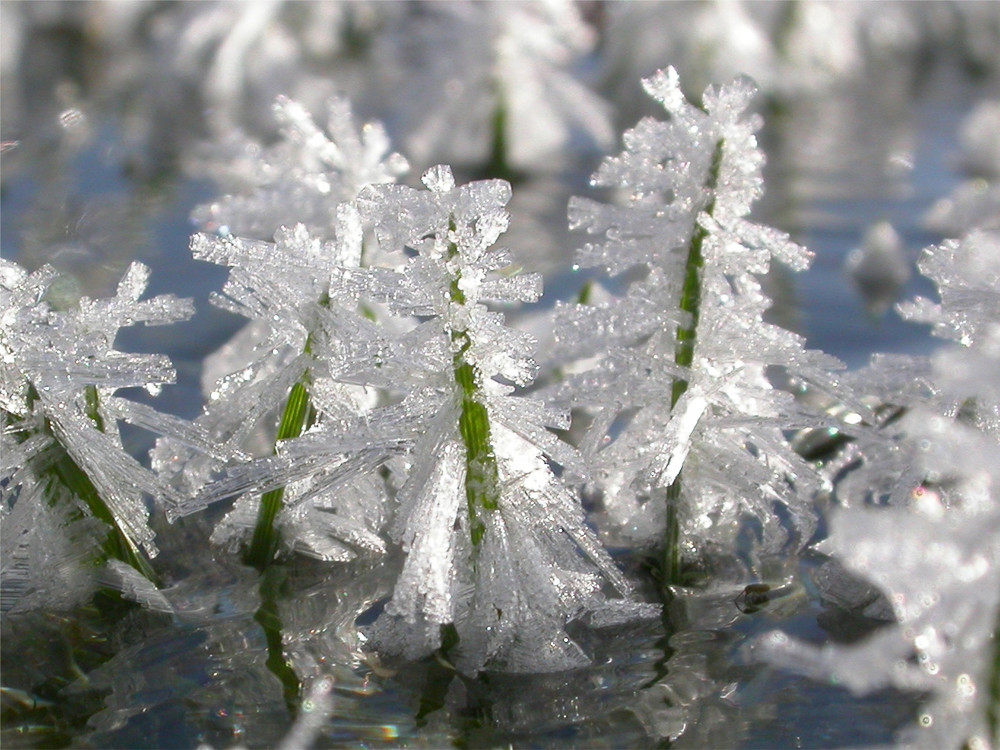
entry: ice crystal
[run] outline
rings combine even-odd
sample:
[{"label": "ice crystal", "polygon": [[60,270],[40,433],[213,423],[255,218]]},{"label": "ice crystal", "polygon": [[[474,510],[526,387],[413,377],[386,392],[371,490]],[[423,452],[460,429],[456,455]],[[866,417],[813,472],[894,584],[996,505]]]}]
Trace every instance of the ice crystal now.
[{"label": "ice crystal", "polygon": [[241,133],[231,134],[223,144],[213,144],[212,168],[206,171],[218,181],[225,195],[220,199],[198,207],[192,216],[204,231],[270,241],[281,225],[304,224],[314,237],[331,240],[339,204],[354,199],[365,185],[392,182],[408,170],[406,159],[391,150],[389,139],[382,124],[374,121],[357,126],[349,100],[334,96],[326,102],[326,131],[317,126],[304,104],[279,96],[272,108],[280,130],[278,142],[267,146]]},{"label": "ice crystal", "polygon": [[[389,140],[378,122],[357,127],[347,100],[329,99],[327,132],[318,128],[303,105],[280,97],[274,111],[283,128],[278,143],[267,148],[240,135],[235,138],[242,160],[233,171],[232,187],[243,191],[196,209],[195,218],[209,231],[191,239],[193,257],[232,269],[222,294],[212,297],[215,304],[252,321],[210,363],[214,372],[204,413],[197,422],[218,441],[231,462],[245,462],[253,453],[282,451],[274,444],[311,429],[313,442],[322,441],[331,423],[356,416],[375,403],[376,391],[349,384],[343,374],[357,357],[375,356],[380,335],[357,309],[357,296],[338,297],[331,289],[331,279],[363,263],[364,240],[359,216],[351,202],[365,184],[391,182],[408,168],[404,158],[389,151]],[[241,496],[212,539],[233,549],[253,534],[249,556],[262,566],[270,559],[272,522],[279,528],[285,546],[326,560],[345,560],[362,550],[382,552],[384,545],[373,533],[383,520],[384,505],[380,483],[350,470],[353,485],[332,496],[330,482],[313,480],[285,489],[282,483],[270,488],[264,500],[252,494]],[[170,517],[191,513],[220,498],[249,491],[256,484],[239,473],[205,493],[199,490],[228,463],[165,440],[154,451],[154,466],[186,490],[189,496],[180,506],[168,508]],[[350,343],[331,353],[325,342],[326,327],[343,326],[339,341]],[[289,459],[276,455],[268,460],[273,464]],[[275,434],[272,422],[282,413]],[[255,239],[267,235],[274,242]]]},{"label": "ice crystal", "polygon": [[[409,255],[402,267],[342,268],[331,282],[330,297],[380,305],[401,324],[377,326],[342,306],[321,317],[323,334],[316,336],[315,355],[334,380],[385,389],[397,402],[370,409],[360,418],[282,442],[277,456],[231,474],[230,482],[255,484],[258,490],[327,472],[337,476],[351,473],[368,458],[373,464],[403,450],[406,455],[392,462],[398,507],[388,532],[407,554],[391,600],[369,635],[374,645],[386,652],[418,657],[442,646],[442,627],[453,626],[460,642],[452,658],[467,672],[488,666],[518,671],[558,669],[585,662],[584,655],[565,633],[566,622],[602,604],[604,581],[624,594],[630,587],[586,524],[576,494],[552,473],[550,459],[572,474],[585,471],[578,455],[546,428],[568,426],[567,415],[515,394],[514,387],[530,385],[535,373],[530,336],[504,326],[502,314],[488,309],[487,302],[535,301],[541,292],[539,277],[507,275],[510,254],[492,245],[507,226],[508,183],[496,179],[457,187],[447,166],[426,171],[423,191],[401,186],[370,186],[358,197],[359,210],[373,227],[383,252]],[[229,495],[232,489],[208,487],[207,491]]]},{"label": "ice crystal", "polygon": [[0,356],[0,405],[3,409],[3,570],[5,609],[24,595],[26,601],[65,601],[66,595],[56,590],[79,560],[99,558],[102,543],[110,553],[149,573],[140,550],[151,557],[157,552],[143,495],[167,495],[157,477],[124,451],[115,424],[124,420],[171,436],[210,451],[208,440],[181,421],[114,395],[124,387],[156,387],[174,380],[174,372],[166,356],[125,353],[113,346],[119,328],[138,324],[157,325],[184,319],[192,312],[190,302],[166,295],[141,300],[150,271],[139,263],[131,264],[113,297],[102,299],[83,298],[71,309],[57,309],[49,299],[57,273],[47,265],[30,274],[12,262],[0,260]]},{"label": "ice crystal", "polygon": [[[188,493],[183,501],[167,508],[169,517],[190,514],[223,497],[241,494],[252,489],[254,482],[231,479],[207,492],[197,491],[227,464],[218,455],[239,462],[249,459],[246,449],[256,435],[297,395],[302,407],[297,431],[312,427],[314,442],[321,440],[330,422],[356,416],[372,403],[367,390],[330,381],[334,374],[348,363],[318,355],[326,319],[340,317],[351,321],[362,345],[367,339],[361,314],[331,303],[331,278],[341,267],[358,267],[361,251],[360,218],[349,203],[339,204],[336,239],[328,243],[313,237],[302,224],[279,229],[272,243],[227,236],[195,235],[191,245],[194,257],[230,267],[230,277],[214,303],[252,320],[253,345],[249,362],[216,382],[205,411],[196,421],[220,446],[213,454],[191,451],[173,441],[161,441],[154,453],[154,467],[173,478]],[[285,497],[277,521],[285,545],[323,559],[348,559],[361,550],[382,551],[382,543],[372,532],[382,523],[383,502],[379,483],[360,476],[350,489],[331,496],[328,483],[294,486]],[[254,530],[260,498],[253,494],[241,498],[213,535],[215,541],[235,548]],[[277,448],[271,463],[290,462]],[[263,490],[280,490],[284,483]]]},{"label": "ice crystal", "polygon": [[508,223],[504,206],[511,196],[508,183],[493,179],[456,188],[450,170],[437,166],[423,176],[428,192],[390,186],[369,188],[360,198],[361,211],[374,221],[378,239],[392,248],[410,247],[418,253],[393,279],[371,273],[358,281],[394,312],[421,315],[433,356],[409,357],[407,379],[396,387],[406,393],[424,430],[414,447],[398,497],[400,508],[389,531],[408,554],[394,594],[371,635],[382,648],[413,656],[441,646],[441,627],[453,624],[460,641],[455,658],[463,670],[475,671],[486,665],[517,671],[559,669],[583,662],[584,656],[564,631],[565,623],[602,602],[602,579],[624,594],[629,587],[586,524],[576,495],[553,474],[546,457],[572,473],[584,470],[575,452],[546,430],[546,426],[567,427],[567,416],[514,393],[512,385],[527,386],[534,377],[530,338],[504,326],[501,314],[489,311],[484,302],[531,301],[540,294],[540,280],[532,275],[513,277],[502,274],[510,254],[492,246]]},{"label": "ice crystal", "polygon": [[834,358],[804,349],[801,337],[762,320],[769,302],[756,275],[765,273],[774,260],[802,270],[809,263],[809,253],[780,232],[744,218],[762,190],[762,158],[754,134],[759,119],[744,113],[756,89],[746,80],[706,90],[702,109],[688,103],[671,68],[643,81],[648,93],[662,104],[671,118],[665,122],[646,117],[625,134],[625,152],[605,160],[592,179],[596,185],[623,188],[630,194],[626,205],[606,205],[579,197],[570,202],[570,224],[603,238],[579,250],[579,265],[602,267],[614,275],[633,268],[640,271],[622,301],[594,307],[564,306],[556,330],[567,356],[598,356],[597,366],[572,377],[563,392],[594,413],[594,423],[582,446],[603,494],[607,516],[634,540],[648,542],[662,531],[667,502],[663,494],[683,488],[683,502],[669,501],[681,515],[682,535],[693,544],[712,541],[730,546],[743,516],[761,519],[764,549],[772,551],[786,539],[774,507],[784,505],[802,542],[815,528],[810,495],[819,486],[815,471],[792,450],[783,433],[821,419],[794,400],[791,394],[773,387],[770,378],[775,370],[824,388],[837,387],[827,371],[840,365]]},{"label": "ice crystal", "polygon": [[884,314],[896,299],[902,287],[909,279],[912,273],[910,263],[905,256],[901,239],[896,231],[888,221],[879,221],[866,232],[862,245],[849,253],[844,265],[856,288],[861,294],[870,313],[877,316]]},{"label": "ice crystal", "polygon": [[[899,739],[903,746],[935,748],[994,747],[1000,744],[1000,726],[996,712],[1000,676],[1000,508],[995,467],[1000,459],[1000,388],[1000,332],[996,325],[997,274],[992,270],[1000,244],[998,233],[981,229],[924,251],[919,268],[938,284],[940,304],[923,301],[901,307],[908,316],[934,323],[936,333],[957,342],[937,353],[923,378],[922,399],[908,400],[905,392],[893,396],[908,412],[897,423],[891,442],[872,452],[870,443],[857,452],[862,476],[880,475],[892,508],[846,508],[834,515],[825,549],[849,569],[878,587],[892,606],[895,621],[857,644],[815,649],[777,632],[754,645],[765,659],[824,679],[829,677],[861,694],[889,685],[928,694],[916,724],[904,729]],[[844,498],[865,481],[837,490]]]}]

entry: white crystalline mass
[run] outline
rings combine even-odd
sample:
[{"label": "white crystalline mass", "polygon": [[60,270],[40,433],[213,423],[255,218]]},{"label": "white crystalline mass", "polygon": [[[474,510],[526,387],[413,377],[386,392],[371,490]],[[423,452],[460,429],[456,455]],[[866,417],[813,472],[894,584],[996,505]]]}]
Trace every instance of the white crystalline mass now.
[{"label": "white crystalline mass", "polygon": [[[566,622],[601,604],[603,580],[624,594],[630,588],[585,523],[577,498],[551,473],[546,456],[573,472],[585,471],[577,454],[546,430],[546,425],[567,427],[566,416],[515,394],[504,381],[526,386],[534,377],[531,338],[505,327],[501,315],[489,311],[483,303],[534,300],[540,292],[540,281],[532,276],[518,283],[501,274],[510,256],[491,245],[506,227],[510,185],[497,179],[456,187],[449,168],[437,167],[424,174],[427,192],[392,186],[368,188],[358,202],[363,213],[374,222],[378,238],[390,250],[410,247],[418,253],[405,267],[389,276],[371,271],[352,274],[345,281],[397,313],[429,316],[419,327],[432,329],[424,341],[435,348],[434,356],[406,352],[405,380],[395,385],[420,410],[412,416],[423,424],[398,496],[400,507],[389,531],[408,554],[392,598],[370,635],[380,648],[412,657],[441,646],[441,626],[454,624],[460,643],[452,656],[464,671],[475,672],[485,666],[516,671],[561,669],[585,663],[585,656],[564,632]],[[475,457],[461,425],[473,403],[482,406],[488,423],[489,456]],[[458,383],[459,371],[471,366],[475,385]],[[469,473],[475,471],[485,485],[470,487]],[[486,463],[496,467],[492,479]]]},{"label": "white crystalline mass", "polygon": [[900,306],[900,312],[908,319],[933,325],[935,335],[956,340],[964,346],[974,345],[1000,317],[1000,230],[979,229],[971,231],[959,240],[951,240],[924,250],[918,263],[921,273],[935,282],[941,300],[939,305],[922,297]]},{"label": "white crystalline mass", "polygon": [[[1000,475],[1000,330],[996,324],[998,281],[995,265],[1000,246],[998,234],[980,229],[925,251],[919,268],[938,284],[940,304],[922,300],[901,307],[908,317],[933,323],[939,336],[955,341],[936,354],[915,379],[917,362],[903,362],[906,368],[875,366],[869,372],[876,395],[907,410],[881,441],[863,433],[851,458],[862,463],[836,490],[846,507],[834,515],[824,549],[852,571],[879,588],[893,608],[896,621],[856,644],[815,648],[776,632],[753,645],[763,659],[823,679],[832,678],[859,694],[890,686],[927,694],[916,722],[904,728],[898,738],[899,746],[925,748],[988,748],[1000,745],[995,713],[1000,681]],[[868,499],[891,505],[886,509],[851,507]],[[919,382],[898,391],[891,382]],[[902,370],[903,376],[886,377],[891,370]]]},{"label": "white crystalline mass", "polygon": [[[377,402],[377,390],[349,383],[348,373],[357,361],[377,357],[382,335],[357,309],[358,299],[331,291],[331,280],[365,262],[361,220],[351,201],[366,184],[391,182],[409,168],[404,158],[393,152],[380,123],[356,124],[348,101],[334,97],[327,102],[327,129],[320,129],[302,104],[280,97],[273,110],[282,128],[278,142],[266,147],[237,134],[233,143],[241,157],[227,178],[234,193],[196,210],[195,217],[208,232],[192,237],[191,248],[194,257],[229,268],[229,279],[212,303],[252,321],[209,361],[208,403],[196,423],[216,441],[217,449],[209,452],[167,440],[160,441],[153,453],[153,467],[185,492],[185,501],[167,508],[168,517],[191,514],[222,498],[237,497],[234,507],[213,533],[213,541],[235,549],[254,531],[261,491],[276,490],[295,480],[305,483],[289,486],[276,522],[286,548],[327,560],[346,560],[363,551],[380,552],[385,547],[374,532],[384,523],[384,489],[360,475],[359,465],[373,467],[370,450],[334,463],[319,482],[311,474],[316,458],[297,468],[284,453],[254,462],[249,459],[274,448],[276,426],[296,383],[307,389],[312,443],[327,441],[328,451],[349,450],[330,425],[358,416]],[[372,444],[396,451],[400,441],[375,435]],[[231,476],[204,488],[225,469]],[[340,332],[332,340],[326,329]]]},{"label": "white crystalline mass", "polygon": [[383,125],[375,121],[357,125],[349,100],[334,96],[326,102],[326,130],[319,127],[303,104],[285,97],[279,97],[272,108],[280,129],[280,139],[272,145],[265,145],[239,132],[229,136],[227,141],[213,146],[208,173],[226,194],[217,200],[197,207],[192,214],[194,220],[204,231],[230,234],[241,237],[270,240],[282,225],[304,224],[313,237],[332,240],[339,203],[353,200],[365,185],[393,182],[409,170],[407,160],[392,149]]},{"label": "white crystalline mass", "polygon": [[134,262],[122,279],[114,297],[103,299],[82,298],[74,309],[54,309],[47,298],[57,273],[47,265],[30,274],[13,263],[0,260],[0,405],[3,409],[4,437],[3,464],[4,528],[3,563],[5,596],[16,578],[17,597],[35,594],[26,601],[55,603],[67,598],[55,590],[70,572],[70,565],[98,552],[101,524],[78,521],[92,512],[62,481],[53,481],[52,463],[65,454],[87,476],[124,535],[149,555],[157,554],[143,494],[159,497],[169,493],[154,475],[123,450],[116,423],[126,421],[173,436],[180,441],[207,446],[205,437],[179,420],[113,395],[121,388],[158,386],[175,380],[170,362],[161,355],[125,353],[113,348],[119,328],[140,323],[159,325],[187,318],[192,312],[191,302],[166,295],[141,300],[149,274],[147,267]]},{"label": "white crystalline mass", "polygon": [[[754,647],[760,656],[776,664],[826,680],[831,679],[857,693],[867,693],[888,686],[930,694],[930,698],[921,708],[916,724],[905,729],[897,739],[899,747],[954,749],[965,747],[994,747],[998,737],[991,737],[986,718],[996,696],[991,694],[992,670],[996,669],[995,635],[1000,608],[1000,515],[995,507],[990,513],[947,513],[935,518],[906,509],[843,511],[833,518],[831,551],[854,572],[873,582],[893,605],[897,622],[879,629],[859,643],[847,646],[831,644],[818,649],[776,632],[758,641]],[[989,460],[998,460],[994,450]]]},{"label": "white crystalline mass", "polygon": [[[317,354],[325,351],[323,328],[333,320],[350,320],[356,332],[362,316],[350,307],[355,298],[340,299],[331,293],[331,280],[344,268],[357,267],[361,260],[361,227],[357,211],[346,201],[338,206],[334,241],[315,239],[303,224],[279,228],[272,243],[227,236],[196,235],[191,242],[193,256],[231,268],[223,293],[212,298],[217,305],[253,320],[255,338],[248,361],[238,370],[217,380],[203,414],[195,421],[218,445],[211,453],[161,439],[153,453],[153,467],[186,491],[182,501],[166,508],[169,518],[190,514],[226,497],[238,496],[235,506],[213,533],[213,541],[235,550],[254,532],[261,492],[278,489],[297,479],[306,483],[289,486],[276,522],[285,547],[325,560],[348,560],[360,552],[383,552],[384,544],[374,533],[384,522],[384,488],[360,474],[354,465],[330,467],[336,478],[321,482],[303,467],[316,470],[316,459],[298,466],[279,449],[278,455],[265,460],[266,470],[251,462],[247,451],[261,431],[282,412],[292,387],[306,382],[316,423],[312,441],[322,441],[335,421],[358,416],[373,404],[372,391],[339,382],[335,377],[347,362]],[[204,485],[227,467],[232,477],[203,489]],[[350,484],[333,492],[341,480]],[[362,334],[355,343],[363,344],[368,339]]]},{"label": "white crystalline mass", "polygon": [[[409,257],[401,267],[342,267],[332,274],[329,298],[380,308],[393,317],[380,326],[342,304],[323,311],[313,332],[315,368],[333,386],[346,383],[380,389],[392,400],[355,416],[321,422],[303,436],[281,442],[276,456],[231,469],[228,478],[207,487],[204,497],[224,497],[251,488],[262,492],[290,481],[337,484],[337,498],[342,498],[341,480],[391,460],[397,507],[387,533],[407,554],[392,598],[369,634],[371,645],[387,653],[417,658],[441,646],[441,627],[454,625],[460,644],[450,656],[464,672],[485,668],[542,671],[583,664],[586,657],[564,632],[567,622],[602,604],[606,583],[625,594],[630,588],[586,523],[576,495],[553,474],[546,458],[579,475],[585,471],[579,456],[546,428],[569,426],[566,414],[513,394],[515,385],[529,385],[535,373],[530,336],[505,327],[502,316],[486,305],[538,299],[539,278],[508,276],[509,253],[492,245],[507,226],[508,183],[496,179],[457,187],[449,167],[435,167],[423,175],[427,191],[392,185],[371,186],[357,200],[366,224],[373,227],[384,257]],[[340,506],[338,516],[345,525],[365,513],[359,505],[353,518]],[[295,519],[306,528],[317,522],[316,514]]]},{"label": "white crystalline mass", "polygon": [[[582,445],[603,494],[607,521],[635,542],[654,543],[662,536],[663,491],[682,473],[685,500],[681,509],[682,534],[694,544],[711,541],[728,546],[745,516],[763,520],[763,549],[774,552],[787,539],[773,509],[779,503],[789,511],[799,542],[807,541],[815,526],[810,497],[820,482],[813,468],[794,453],[784,436],[787,431],[824,421],[768,381],[768,368],[780,368],[804,382],[836,390],[830,371],[841,366],[834,358],[804,349],[801,337],[762,320],[769,303],[755,274],[764,274],[775,260],[798,270],[807,267],[811,255],[782,233],[744,218],[762,191],[762,157],[754,135],[760,119],[745,112],[756,90],[746,79],[704,93],[703,109],[687,103],[673,68],[644,80],[645,89],[667,109],[669,120],[644,119],[624,134],[625,152],[606,159],[593,177],[594,185],[624,189],[629,195],[624,205],[606,205],[580,197],[570,201],[570,224],[600,238],[580,249],[577,262],[618,274],[637,267],[646,274],[630,284],[625,299],[596,306],[562,306],[555,326],[562,353],[569,357],[598,356],[597,366],[572,376],[563,390],[564,397],[593,412],[594,422]],[[701,254],[699,315],[691,368],[676,364],[676,332],[693,324],[681,305],[689,257],[696,245]],[[676,379],[688,386],[673,412],[670,407]]]}]

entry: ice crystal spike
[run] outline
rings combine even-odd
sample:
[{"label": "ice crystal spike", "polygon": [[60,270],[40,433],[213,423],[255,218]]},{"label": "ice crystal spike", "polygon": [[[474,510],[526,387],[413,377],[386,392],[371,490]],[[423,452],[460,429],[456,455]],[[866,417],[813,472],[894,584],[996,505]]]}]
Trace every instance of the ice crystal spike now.
[{"label": "ice crystal spike", "polygon": [[226,159],[210,159],[214,166],[210,173],[226,194],[218,200],[197,207],[193,213],[194,221],[205,231],[270,241],[281,225],[304,224],[314,237],[332,240],[340,204],[351,201],[368,184],[391,183],[408,171],[409,165],[400,154],[393,152],[384,128],[378,121],[357,125],[349,100],[333,96],[326,104],[326,130],[319,127],[303,104],[283,96],[274,101],[273,112],[280,129],[280,138],[275,144],[266,146],[239,133],[231,137],[229,142],[218,145]]},{"label": "ice crystal spike", "polygon": [[[46,298],[57,274],[47,266],[30,274],[9,261],[0,261],[0,404],[3,408],[4,588],[7,593],[9,579],[23,602],[61,601],[66,598],[51,590],[64,577],[60,573],[49,584],[44,577],[67,561],[64,557],[117,558],[149,577],[153,575],[145,556],[157,554],[143,496],[163,497],[170,494],[156,476],[123,451],[116,425],[119,420],[132,422],[191,443],[207,444],[206,438],[181,420],[156,414],[151,408],[114,396],[120,388],[157,386],[174,381],[174,372],[165,356],[120,352],[113,347],[118,328],[142,323],[159,325],[187,318],[192,312],[191,302],[166,295],[143,300],[149,269],[135,262],[126,272],[113,298],[83,299],[72,309],[55,309]],[[36,561],[26,568],[24,560]]]},{"label": "ice crystal spike", "polygon": [[774,514],[775,502],[787,508],[795,538],[803,544],[816,528],[810,500],[821,480],[783,438],[788,429],[827,421],[772,385],[769,374],[777,368],[808,383],[836,388],[828,372],[841,366],[834,358],[804,349],[802,338],[762,320],[769,303],[757,278],[776,261],[800,270],[808,265],[810,253],[778,231],[745,218],[762,190],[762,156],[754,137],[760,119],[745,112],[756,90],[746,78],[705,91],[701,106],[690,104],[682,92],[677,72],[668,68],[643,81],[647,92],[665,107],[669,120],[644,119],[624,135],[625,151],[604,161],[591,180],[598,186],[624,189],[629,193],[626,205],[605,205],[579,197],[569,203],[569,224],[599,238],[580,249],[577,262],[618,274],[636,266],[643,270],[623,298],[597,307],[563,306],[558,311],[555,329],[560,349],[569,357],[592,358],[564,383],[564,398],[593,413],[593,433],[582,440],[596,481],[603,489],[606,519],[636,541],[653,542],[658,533],[649,510],[667,502],[690,544],[717,542],[728,546],[746,516],[763,520],[762,551],[774,552],[786,541],[786,531]]}]

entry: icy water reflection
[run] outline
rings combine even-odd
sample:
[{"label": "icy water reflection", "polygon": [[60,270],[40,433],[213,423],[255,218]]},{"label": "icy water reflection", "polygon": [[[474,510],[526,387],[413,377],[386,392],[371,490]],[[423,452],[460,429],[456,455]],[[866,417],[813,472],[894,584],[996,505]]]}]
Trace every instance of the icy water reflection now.
[{"label": "icy water reflection", "polygon": [[[741,609],[743,588],[762,578],[760,571],[732,570],[703,590],[678,591],[662,619],[606,628],[581,628],[573,634],[594,658],[591,668],[551,675],[488,674],[469,680],[438,659],[409,665],[380,663],[362,649],[354,625],[388,596],[392,569],[294,563],[277,584],[286,655],[303,680],[324,675],[334,678],[333,713],[317,739],[316,747],[619,747],[736,748],[866,746],[890,743],[895,730],[915,714],[916,697],[888,691],[862,698],[755,662],[744,646],[756,637],[780,628],[815,643],[853,640],[879,623],[821,600],[812,579],[820,563],[808,560],[784,564],[781,597]],[[259,605],[257,574],[207,550],[208,521],[191,520],[169,530],[161,559],[173,612],[81,609],[65,613],[34,612],[4,619],[4,747],[275,747],[292,724],[280,684],[269,667],[266,634],[254,617]],[[775,318],[808,335],[809,343],[860,367],[873,351],[925,353],[934,346],[924,329],[903,322],[893,311],[873,318],[842,268],[870,225],[887,218],[898,231],[911,264],[921,248],[939,239],[920,218],[959,182],[952,159],[958,123],[984,91],[980,85],[949,68],[917,82],[887,67],[885,77],[769,114],[762,140],[769,151],[768,192],[757,216],[790,232],[817,254],[812,270],[798,278],[774,274]],[[129,153],[127,123],[87,100],[76,102],[87,119],[60,123],[42,117],[3,158],[2,253],[31,269],[49,261],[79,282],[66,296],[105,294],[131,259],[152,266],[151,292],[194,296],[199,314],[191,321],[164,329],[132,330],[121,348],[162,352],[173,358],[180,380],[154,401],[164,411],[191,417],[201,409],[201,361],[238,330],[240,322],[206,303],[225,275],[189,257],[190,210],[213,195],[211,184],[183,176],[171,154]],[[576,294],[583,279],[565,269],[574,246],[564,227],[565,198],[585,189],[586,166],[568,182],[527,181],[515,194],[509,245],[528,269],[546,273],[546,307]],[[638,583],[652,594],[654,584],[641,560],[621,559]],[[898,296],[927,293],[928,285],[913,275]],[[135,433],[129,447],[139,456],[149,447],[149,436]],[[529,310],[521,319],[528,328],[539,325]]]},{"label": "icy water reflection", "polygon": [[[304,564],[283,571],[281,615],[285,628],[285,650],[300,675],[324,675],[334,680],[333,708],[315,747],[623,747],[734,748],[868,746],[891,742],[894,730],[914,715],[916,698],[889,691],[859,699],[840,688],[788,675],[748,658],[744,647],[751,639],[780,627],[814,642],[851,640],[879,624],[818,601],[811,578],[817,566],[806,561],[775,599],[754,609],[741,606],[739,585],[715,585],[707,591],[679,591],[662,620],[572,632],[594,659],[590,668],[549,675],[484,674],[474,680],[455,673],[445,661],[431,659],[415,664],[385,664],[358,650],[351,628],[359,612],[387,593],[390,578],[361,567],[346,565],[332,575],[323,566]],[[5,653],[5,683],[30,684],[47,675],[35,708],[4,729],[4,747],[233,747],[276,747],[291,726],[279,683],[266,665],[267,643],[253,615],[258,603],[254,571],[202,558],[199,573],[191,573],[165,591],[177,610],[170,616],[133,608],[111,623],[91,608],[56,617],[38,612],[9,619],[3,638],[19,645],[17,660]]]}]

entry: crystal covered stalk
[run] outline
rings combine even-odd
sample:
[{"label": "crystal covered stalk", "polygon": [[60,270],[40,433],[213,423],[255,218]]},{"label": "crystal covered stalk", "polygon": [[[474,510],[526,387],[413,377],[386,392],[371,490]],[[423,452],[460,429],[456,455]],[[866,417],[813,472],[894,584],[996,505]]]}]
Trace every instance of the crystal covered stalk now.
[{"label": "crystal covered stalk", "polygon": [[[489,415],[483,401],[482,376],[465,357],[472,344],[468,331],[455,329],[450,332],[453,350],[453,365],[455,380],[460,390],[461,403],[459,421],[459,429],[465,449],[466,459],[465,489],[469,518],[470,540],[474,546],[478,546],[486,530],[480,514],[497,511],[498,473],[495,455],[492,448]],[[461,287],[461,272],[456,270],[449,286],[450,299],[454,304],[467,305],[466,297]],[[452,241],[448,248],[448,260],[454,259],[460,250]],[[455,217],[449,217],[449,232],[455,232]]]},{"label": "crystal covered stalk", "polygon": [[[677,324],[674,363],[683,371],[689,371],[694,362],[702,293],[701,276],[704,265],[703,245],[708,233],[704,226],[698,225],[693,232],[684,266],[684,278],[679,305],[680,310],[685,313],[689,322]],[[682,501],[682,468],[667,489],[666,498],[666,529],[664,539],[664,571],[663,580],[668,584],[681,583],[681,551],[680,528],[677,507]],[[724,141],[720,139],[716,145],[705,187],[711,196],[704,212],[709,216],[713,215],[715,203],[715,193],[723,152]],[[688,380],[683,376],[676,376],[671,387],[670,410],[674,410],[688,387]]]},{"label": "crystal covered stalk", "polygon": [[123,451],[114,423],[120,419],[209,451],[208,439],[192,426],[116,396],[117,389],[136,386],[154,388],[173,381],[174,373],[165,357],[123,353],[112,348],[118,328],[138,323],[165,324],[190,316],[191,302],[165,296],[140,301],[148,280],[148,268],[134,263],[120,282],[115,297],[99,300],[84,298],[74,305],[56,307],[52,286],[58,275],[48,266],[29,275],[14,263],[0,264],[2,382],[3,434],[4,595],[7,603],[42,596],[63,579],[61,555],[123,561],[151,581],[156,577],[147,557],[157,554],[142,494],[159,497],[169,493],[156,477]]},{"label": "crystal covered stalk", "polygon": [[[261,569],[270,564],[280,545],[279,535],[275,523],[282,506],[285,488],[281,487],[264,493],[261,497],[259,514],[245,559],[247,563]],[[279,425],[275,440],[275,452],[279,442],[301,435],[309,420],[310,406],[307,387],[308,373],[292,387]]]},{"label": "crystal covered stalk", "polygon": [[[235,506],[216,528],[211,540],[234,550],[243,548],[245,562],[263,570],[279,552],[295,550],[323,560],[348,560],[360,551],[381,552],[385,547],[374,531],[383,522],[384,488],[378,477],[357,477],[349,491],[334,493],[326,483],[297,482],[293,471],[284,480],[261,484],[262,478],[273,479],[275,465],[296,461],[285,454],[284,444],[303,435],[322,433],[328,423],[356,417],[375,403],[378,391],[339,382],[335,373],[345,365],[344,352],[322,351],[325,326],[338,319],[352,328],[342,339],[366,351],[375,328],[358,319],[358,299],[330,299],[330,276],[336,270],[368,264],[360,220],[351,202],[366,184],[391,182],[408,168],[405,158],[390,151],[388,138],[380,123],[357,123],[346,99],[330,99],[325,130],[317,124],[304,106],[281,96],[273,108],[282,136],[274,145],[265,145],[237,136],[231,145],[241,153],[231,182],[252,188],[198,208],[193,216],[208,232],[191,238],[194,257],[230,268],[229,281],[212,302],[252,321],[205,365],[218,376],[199,424],[215,438],[226,460],[209,459],[168,441],[161,441],[154,453],[154,466],[186,490],[187,500],[166,510],[171,517],[192,513],[219,499],[237,497]],[[216,483],[220,470],[227,470],[230,480]],[[272,472],[261,474],[260,464]]]},{"label": "crystal covered stalk", "polygon": [[578,363],[560,388],[564,398],[592,416],[591,427],[581,443],[602,501],[604,526],[637,544],[664,546],[665,582],[678,583],[681,553],[696,554],[699,547],[731,549],[742,524],[753,518],[763,526],[762,550],[773,553],[790,538],[774,509],[780,503],[790,512],[792,532],[803,542],[816,526],[811,494],[821,482],[815,471],[796,454],[783,435],[789,430],[826,421],[771,384],[770,373],[779,371],[805,382],[834,387],[828,370],[841,366],[834,358],[804,349],[801,338],[762,319],[769,302],[758,279],[775,261],[803,270],[811,255],[784,234],[745,218],[762,190],[762,156],[754,134],[760,119],[746,112],[756,89],[745,79],[705,91],[701,107],[687,102],[675,71],[668,68],[643,81],[646,91],[670,113],[667,122],[646,117],[624,134],[625,152],[605,160],[592,178],[593,185],[627,190],[624,205],[608,205],[578,196],[569,203],[570,226],[602,237],[578,250],[578,266],[600,268],[612,275],[632,271],[626,295],[593,306],[563,305],[557,312],[558,357]]}]

